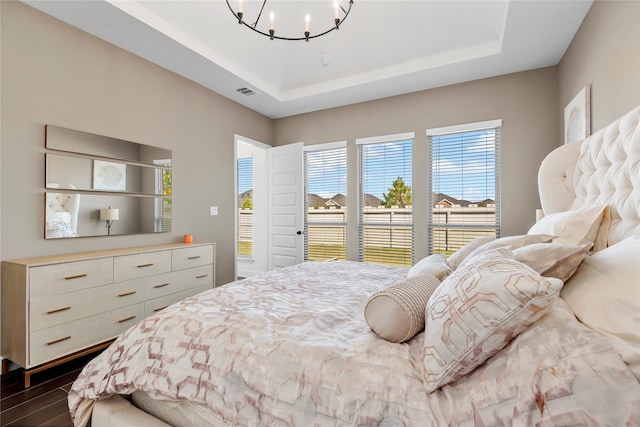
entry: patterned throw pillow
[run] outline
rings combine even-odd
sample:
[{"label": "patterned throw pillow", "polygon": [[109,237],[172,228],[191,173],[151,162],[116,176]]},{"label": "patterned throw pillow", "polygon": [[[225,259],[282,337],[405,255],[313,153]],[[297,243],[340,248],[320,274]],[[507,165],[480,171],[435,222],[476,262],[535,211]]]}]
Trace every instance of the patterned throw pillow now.
[{"label": "patterned throw pillow", "polygon": [[563,283],[560,279],[543,277],[531,268],[513,259],[511,250],[505,247],[487,251],[476,256],[445,279],[431,297],[426,308],[424,352],[423,359],[426,387],[429,392],[458,379],[470,372],[505,346],[510,341],[543,315],[547,307],[556,299]]},{"label": "patterned throw pillow", "polygon": [[381,338],[391,342],[398,343],[409,340],[424,328],[424,313],[430,296],[440,284],[440,280],[430,274],[423,274],[403,280],[380,291],[371,296],[365,308],[365,318],[372,331]]}]

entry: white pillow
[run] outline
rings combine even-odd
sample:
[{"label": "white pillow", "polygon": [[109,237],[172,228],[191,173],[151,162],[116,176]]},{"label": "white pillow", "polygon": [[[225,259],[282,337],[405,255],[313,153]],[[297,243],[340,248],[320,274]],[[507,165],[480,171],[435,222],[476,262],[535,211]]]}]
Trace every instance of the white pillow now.
[{"label": "white pillow", "polygon": [[608,206],[604,205],[583,209],[560,212],[548,215],[544,217],[530,228],[527,234],[548,234],[556,236],[553,243],[562,243],[576,245],[590,242],[594,244],[593,251],[596,252],[603,249],[607,246],[608,234],[608,230],[610,223],[610,215]]},{"label": "white pillow", "polygon": [[556,236],[545,234],[528,234],[526,235],[519,235],[502,237],[488,242],[476,248],[464,259],[460,262],[458,267],[463,265],[475,256],[483,252],[501,247],[508,247],[513,250],[525,246],[538,243],[546,243],[552,241]]},{"label": "white pillow", "polygon": [[59,237],[75,237],[76,235],[73,231],[70,224],[71,220],[71,214],[68,212],[64,212],[48,212],[46,215],[46,235],[48,238]]},{"label": "white pillow", "polygon": [[71,214],[68,212],[61,211],[59,212],[46,212],[46,219],[47,229],[58,229],[57,224],[61,223],[65,223],[70,224],[71,220]]},{"label": "white pillow", "polygon": [[545,277],[554,277],[566,282],[575,272],[585,257],[593,244],[587,243],[580,245],[571,245],[559,243],[539,243],[528,245],[514,250],[513,253],[515,259],[529,266]]},{"label": "white pillow", "polygon": [[495,240],[495,235],[485,235],[483,236],[479,236],[473,239],[451,255],[447,260],[448,264],[452,270],[456,270],[459,265],[476,249],[489,242]]},{"label": "white pillow", "polygon": [[408,272],[407,277],[414,277],[423,274],[428,273],[436,277],[441,281],[445,279],[453,270],[448,265],[444,254],[433,254],[424,258],[414,265]]},{"label": "white pillow", "polygon": [[461,377],[470,372],[505,346],[515,337],[543,315],[546,309],[556,298],[563,284],[559,279],[543,277],[529,267],[513,259],[510,248],[504,247],[481,253],[452,273],[436,290],[429,300],[426,311],[423,361],[426,389],[430,392]]},{"label": "white pillow", "polygon": [[563,289],[561,295],[581,321],[586,325],[604,334],[632,370],[640,381],[640,236],[634,235],[585,259]]}]

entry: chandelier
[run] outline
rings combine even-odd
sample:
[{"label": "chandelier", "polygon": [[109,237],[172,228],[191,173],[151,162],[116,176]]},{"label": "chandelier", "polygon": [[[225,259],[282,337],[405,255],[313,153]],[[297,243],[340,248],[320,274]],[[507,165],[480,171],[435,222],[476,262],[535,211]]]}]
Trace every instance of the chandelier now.
[{"label": "chandelier", "polygon": [[[327,23],[331,23],[331,26],[326,26],[324,31],[312,34],[310,30],[311,26],[310,22],[311,18],[307,13],[304,19],[304,31],[300,37],[280,35],[280,31],[276,32],[276,20],[273,10],[269,15],[269,28],[268,32],[259,29],[258,24],[261,18],[267,2],[267,0],[263,0],[260,10],[255,20],[252,24],[245,23],[245,16],[243,12],[243,0],[237,0],[237,13],[233,8],[228,0],[226,0],[228,7],[238,21],[238,24],[241,24],[255,32],[268,37],[272,40],[276,39],[283,40],[304,40],[307,42],[311,39],[319,37],[329,33],[334,30],[338,30],[349,14],[354,0],[348,0],[348,5],[346,9],[341,5],[339,1],[334,1],[333,8],[333,21],[327,17]],[[303,29],[301,24],[300,29]]]}]

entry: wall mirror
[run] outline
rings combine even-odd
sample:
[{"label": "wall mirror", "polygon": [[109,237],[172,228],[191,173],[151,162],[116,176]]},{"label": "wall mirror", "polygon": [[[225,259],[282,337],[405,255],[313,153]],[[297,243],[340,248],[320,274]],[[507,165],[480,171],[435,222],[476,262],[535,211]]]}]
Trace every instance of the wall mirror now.
[{"label": "wall mirror", "polygon": [[166,166],[171,166],[171,150],[161,148],[94,134],[60,127],[46,124],[45,133],[46,148],[74,153],[81,153],[90,156],[103,157],[132,162],[144,163],[150,165],[154,165],[156,160],[168,160],[169,162]]},{"label": "wall mirror", "polygon": [[166,232],[171,230],[172,187],[171,150],[54,126],[46,124],[45,183],[45,215],[44,226],[46,239]]}]

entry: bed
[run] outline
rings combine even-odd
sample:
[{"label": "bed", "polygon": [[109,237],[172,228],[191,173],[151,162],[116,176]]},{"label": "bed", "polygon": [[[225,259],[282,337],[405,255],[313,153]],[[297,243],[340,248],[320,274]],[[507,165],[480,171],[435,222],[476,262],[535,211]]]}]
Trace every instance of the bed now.
[{"label": "bed", "polygon": [[76,426],[182,426],[205,425],[223,426],[462,425],[640,425],[640,156],[640,106],[584,141],[561,146],[544,160],[539,173],[540,196],[545,216],[524,235],[474,240],[447,259],[434,254],[408,268],[351,262],[310,262],[269,272],[211,290],[177,303],[131,328],[84,368],[69,392],[69,407]]}]

